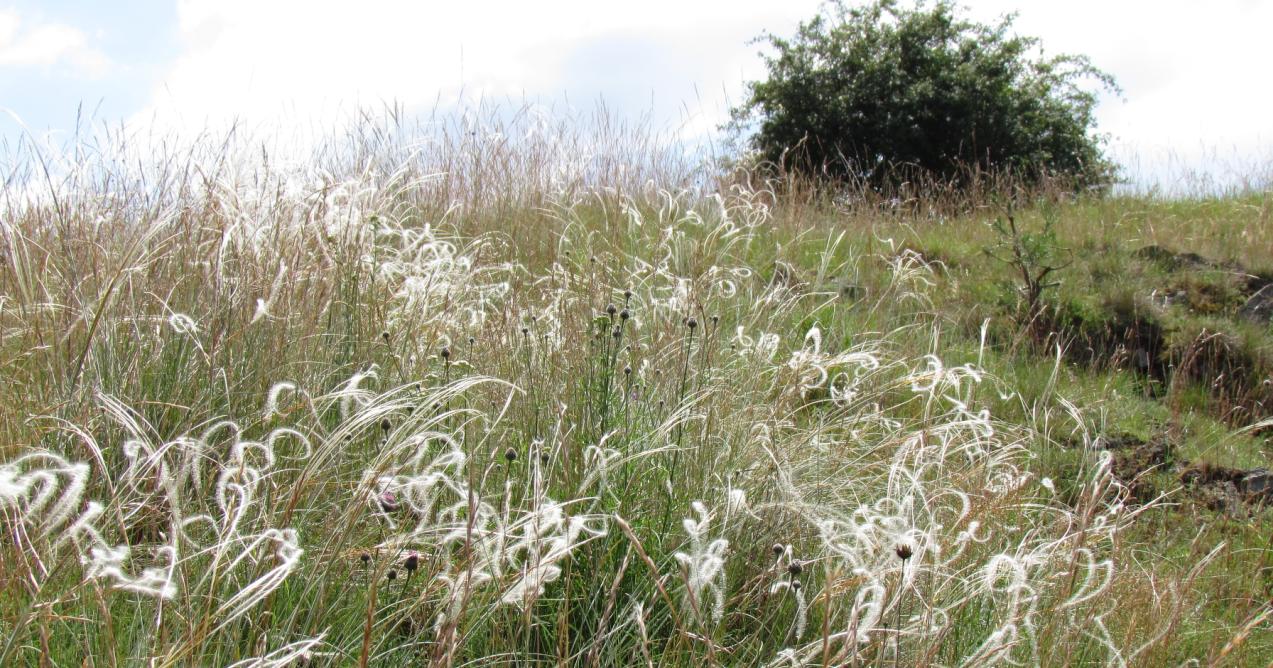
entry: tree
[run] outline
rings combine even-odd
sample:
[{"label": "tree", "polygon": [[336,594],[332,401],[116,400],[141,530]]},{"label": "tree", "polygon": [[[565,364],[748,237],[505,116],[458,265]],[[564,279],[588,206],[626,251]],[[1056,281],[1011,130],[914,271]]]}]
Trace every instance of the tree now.
[{"label": "tree", "polygon": [[993,27],[963,19],[953,2],[918,0],[913,8],[901,8],[895,0],[879,0],[860,8],[847,8],[841,0],[834,0],[788,40],[769,34],[759,37],[777,52],[765,56],[769,78],[750,84],[747,102],[733,111],[733,127],[742,133],[754,128],[750,143],[760,160],[836,178],[859,179],[878,186],[902,177],[909,170],[959,184],[971,168],[1008,170],[1028,183],[1049,175],[1072,178],[1076,186],[1108,185],[1114,175],[1114,165],[1103,156],[1104,138],[1094,133],[1096,94],[1079,84],[1090,81],[1117,93],[1115,81],[1080,55],[1043,56],[1037,39],[1009,34],[1014,16],[1004,16]]}]

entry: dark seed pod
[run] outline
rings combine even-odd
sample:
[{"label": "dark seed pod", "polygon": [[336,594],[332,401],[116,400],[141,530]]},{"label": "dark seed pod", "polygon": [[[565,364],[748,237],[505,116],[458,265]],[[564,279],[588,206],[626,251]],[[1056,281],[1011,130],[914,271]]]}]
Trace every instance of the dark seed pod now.
[{"label": "dark seed pod", "polygon": [[516,449],[510,447],[505,450],[504,455],[505,460],[510,463],[514,462],[517,458],[518,455]]},{"label": "dark seed pod", "polygon": [[468,344],[472,347],[475,343],[475,337],[471,336],[469,337],[468,338]]},{"label": "dark seed pod", "polygon": [[528,327],[523,326],[521,329],[521,333],[525,336],[528,335],[529,331]]},{"label": "dark seed pod", "polygon": [[686,322],[687,327],[692,330],[696,328],[698,324],[696,318],[690,317]]},{"label": "dark seed pod", "polygon": [[629,310],[625,308],[619,313],[621,320],[627,321],[631,316],[631,314]]},{"label": "dark seed pod", "polygon": [[371,558],[369,554],[364,551],[360,556],[360,560],[364,565],[368,563]]},{"label": "dark seed pod", "polygon": [[622,335],[622,331],[620,327],[616,325],[612,331],[612,337],[618,340]]},{"label": "dark seed pod", "polygon": [[623,370],[624,375],[626,376],[630,376],[633,370],[630,366],[625,366]]},{"label": "dark seed pod", "polygon": [[624,296],[625,300],[629,300],[631,299],[633,295],[633,291],[630,289],[626,289],[624,292]]},{"label": "dark seed pod", "polygon": [[618,310],[615,304],[611,303],[606,306],[606,313],[612,318],[617,314]]},{"label": "dark seed pod", "polygon": [[913,556],[913,548],[908,544],[903,543],[896,546],[896,553],[900,560],[906,561]]},{"label": "dark seed pod", "polygon": [[776,557],[780,557],[786,551],[783,545],[776,543],[771,547],[771,550]]},{"label": "dark seed pod", "polygon": [[394,581],[397,577],[397,573],[395,569],[390,569],[386,575],[387,580]]},{"label": "dark seed pod", "polygon": [[385,331],[383,331],[381,335],[382,338],[387,344],[390,340],[390,336],[389,332]]},{"label": "dark seed pod", "polygon": [[380,425],[382,430],[386,432],[390,431],[392,425],[389,419],[386,418],[381,421]]},{"label": "dark seed pod", "polygon": [[441,357],[445,360],[449,360],[451,353],[448,347],[444,346],[440,352]]},{"label": "dark seed pod", "polygon": [[799,561],[792,561],[788,568],[788,572],[793,576],[797,576],[801,574],[803,570],[803,564]]},{"label": "dark seed pod", "polygon": [[550,457],[548,453],[540,453],[539,457],[541,465],[547,465],[550,461]]},{"label": "dark seed pod", "polygon": [[799,591],[801,588],[801,581],[795,580],[790,584],[792,591]]},{"label": "dark seed pod", "polygon": [[419,555],[413,552],[408,555],[404,561],[404,569],[410,574],[417,570],[419,563]]}]

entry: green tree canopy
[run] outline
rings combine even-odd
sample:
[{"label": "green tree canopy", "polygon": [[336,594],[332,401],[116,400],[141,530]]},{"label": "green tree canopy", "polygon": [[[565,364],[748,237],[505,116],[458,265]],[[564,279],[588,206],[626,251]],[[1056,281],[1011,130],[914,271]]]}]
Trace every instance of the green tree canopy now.
[{"label": "green tree canopy", "polygon": [[958,7],[947,0],[902,7],[894,0],[880,0],[856,9],[834,0],[816,18],[801,24],[795,37],[761,36],[775,51],[765,56],[769,78],[750,84],[748,100],[733,112],[735,129],[754,132],[749,141],[761,159],[836,178],[860,179],[879,186],[907,170],[960,183],[970,167],[1011,171],[1021,178],[1034,181],[1046,175],[1070,177],[1080,186],[1109,184],[1115,170],[1103,154],[1104,138],[1094,133],[1096,93],[1079,85],[1087,81],[1117,92],[1115,81],[1080,55],[1043,56],[1037,39],[1009,33],[1014,16],[1007,16],[991,27],[962,18]]}]

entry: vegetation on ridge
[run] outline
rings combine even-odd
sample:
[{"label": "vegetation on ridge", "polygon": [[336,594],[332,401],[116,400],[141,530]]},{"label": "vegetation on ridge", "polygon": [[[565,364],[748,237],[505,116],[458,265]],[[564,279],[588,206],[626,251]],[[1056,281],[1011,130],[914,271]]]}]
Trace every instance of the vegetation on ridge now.
[{"label": "vegetation on ridge", "polygon": [[[1090,199],[997,185],[978,200],[939,189],[895,199],[742,173],[705,180],[641,133],[609,125],[529,133],[529,114],[509,126],[456,124],[419,143],[403,127],[370,127],[324,150],[315,168],[290,168],[252,151],[204,146],[134,165],[127,146],[102,145],[71,166],[15,155],[0,207],[0,357],[6,380],[0,405],[0,665],[194,665],[776,665],[1266,665],[1273,658],[1270,511],[1220,473],[1266,465],[1270,329],[1239,314],[1273,257],[1267,193],[1188,203],[1139,198]],[[1014,265],[986,256],[1011,244],[1006,197],[1020,234],[1035,234],[1061,257],[1025,318]],[[1252,376],[1240,382],[1212,358],[1235,360]]]}]

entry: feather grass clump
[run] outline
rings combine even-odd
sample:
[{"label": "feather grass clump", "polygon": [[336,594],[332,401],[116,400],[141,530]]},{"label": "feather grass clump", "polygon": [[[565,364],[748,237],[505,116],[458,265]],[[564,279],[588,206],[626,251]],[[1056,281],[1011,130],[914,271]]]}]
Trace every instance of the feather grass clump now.
[{"label": "feather grass clump", "polygon": [[[981,364],[986,338],[967,340],[934,309],[945,275],[926,257],[873,233],[858,239],[827,223],[829,210],[792,184],[747,174],[706,178],[636,129],[599,123],[590,136],[568,124],[547,135],[542,116],[529,114],[436,126],[428,141],[404,143],[401,124],[367,124],[305,163],[287,164],[235,147],[114,162],[132,148],[101,146],[99,161],[59,161],[35,152],[13,162],[0,218],[4,247],[0,350],[23,389],[0,403],[0,559],[7,596],[0,606],[0,663],[71,662],[86,655],[154,665],[450,665],[506,659],[561,665],[1021,665],[1073,659],[1132,665],[1171,645],[1189,585],[1216,553],[1168,583],[1133,558],[1121,540],[1139,515],[1074,405],[1059,398],[1029,405]],[[1040,478],[1033,465],[1050,440],[1049,420],[1071,417],[1083,464],[1070,481]],[[1111,594],[1145,591],[1162,624],[1120,616]],[[839,286],[849,275],[871,278],[860,299],[846,300]],[[42,192],[34,173],[57,175]]]}]

